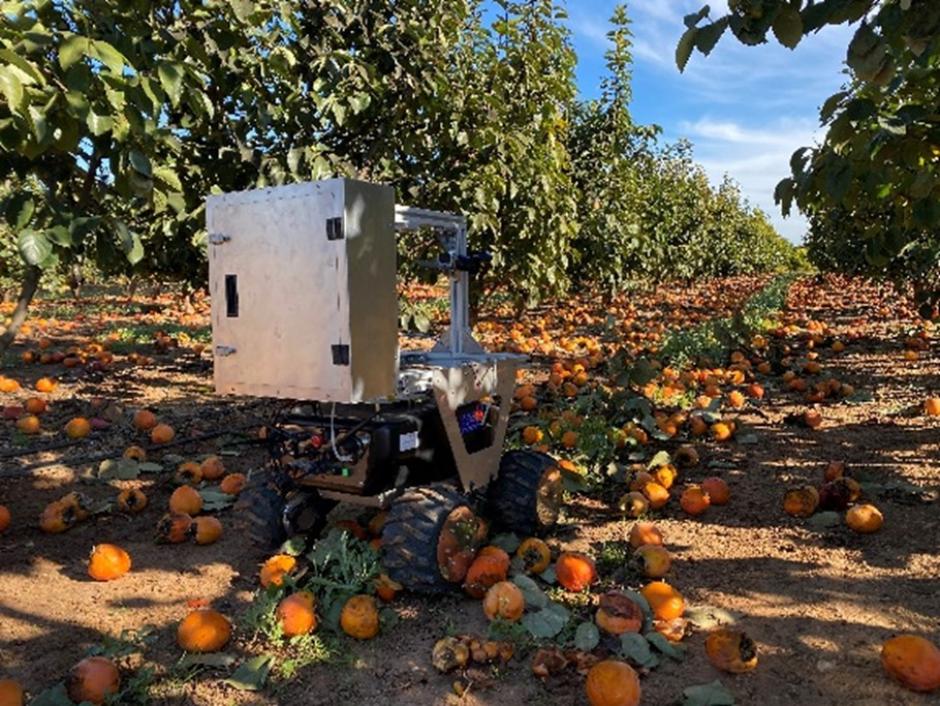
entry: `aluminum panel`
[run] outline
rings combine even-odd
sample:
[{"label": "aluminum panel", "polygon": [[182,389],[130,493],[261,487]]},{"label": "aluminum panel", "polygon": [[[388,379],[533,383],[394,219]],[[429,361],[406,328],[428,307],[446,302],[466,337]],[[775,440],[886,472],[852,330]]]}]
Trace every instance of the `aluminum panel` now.
[{"label": "aluminum panel", "polygon": [[[207,225],[210,236],[209,261],[216,390],[220,393],[343,402],[356,402],[394,395],[397,372],[397,301],[395,287],[395,247],[393,231],[394,194],[393,189],[343,180],[331,180],[209,197],[207,204]],[[391,303],[391,336],[378,322],[378,313],[368,310],[368,301],[381,302],[377,308],[384,318]],[[232,292],[236,292],[237,306],[232,307]]]}]

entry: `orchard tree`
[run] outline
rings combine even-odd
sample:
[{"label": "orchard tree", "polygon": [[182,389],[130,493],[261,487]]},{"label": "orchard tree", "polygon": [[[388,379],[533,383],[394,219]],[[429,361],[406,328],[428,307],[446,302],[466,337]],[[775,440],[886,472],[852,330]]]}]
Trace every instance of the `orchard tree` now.
[{"label": "orchard tree", "polygon": [[[189,3],[136,2],[4,2],[0,19],[0,161],[12,187],[3,209],[26,267],[22,291],[11,324],[0,338],[0,349],[11,344],[44,270],[91,255],[106,272],[139,265],[145,258],[144,242],[170,220],[194,223],[198,210],[192,195],[185,193],[179,165],[192,159],[182,138],[222,118],[204,88],[212,82],[199,58],[209,37],[200,34],[200,18],[191,16],[187,33],[174,26],[173,14]],[[219,27],[233,15],[230,2],[199,3]]]},{"label": "orchard tree", "polygon": [[572,239],[577,235],[577,193],[573,180],[567,145],[570,121],[569,111],[576,93],[574,68],[577,61],[564,23],[565,15],[552,0],[496,1],[496,18],[488,28],[480,21],[482,2],[475,3],[475,22],[469,27],[455,56],[449,102],[455,108],[450,117],[450,149],[441,155],[453,173],[434,180],[448,193],[458,196],[451,206],[470,215],[472,245],[492,251],[495,260],[486,280],[489,289],[500,287],[511,293],[519,306],[567,291]]},{"label": "orchard tree", "polygon": [[[940,72],[940,2],[928,0],[730,0],[728,15],[711,21],[708,7],[686,18],[687,28],[676,51],[679,68],[684,68],[694,49],[708,55],[722,35],[729,31],[740,41],[749,45],[765,43],[771,34],[782,44],[794,50],[804,37],[829,25],[856,24],[856,31],[847,49],[846,62],[852,78],[846,89],[830,97],[821,108],[821,121],[828,130],[822,145],[797,151],[791,160],[792,176],[779,183],[775,197],[786,215],[794,203],[809,216],[815,231],[810,240],[811,252],[826,253],[827,264],[838,251],[863,253],[863,264],[854,257],[847,261],[848,268],[910,280],[926,313],[940,300]],[[824,245],[829,240],[846,240],[848,248],[836,243]]]},{"label": "orchard tree", "polygon": [[638,259],[648,256],[641,226],[640,175],[637,163],[640,159],[648,159],[652,145],[660,129],[655,126],[639,126],[634,123],[630,110],[632,99],[632,36],[626,5],[619,5],[610,20],[614,28],[608,34],[611,46],[606,55],[608,75],[602,80],[600,99],[577,104],[573,112],[573,123],[569,143],[575,181],[580,192],[579,207],[580,233],[574,244],[578,259],[573,268],[578,280],[601,287],[608,292],[616,292],[635,272]]},{"label": "orchard tree", "polygon": [[9,345],[24,317],[43,270],[88,257],[105,273],[136,272],[199,283],[205,280],[203,203],[207,194],[332,175],[419,182],[418,164],[432,156],[440,114],[437,93],[446,83],[447,60],[467,11],[464,0],[369,2],[254,3],[247,0],[161,1],[85,0],[81,2],[4,2],[0,14],[0,159],[11,186],[3,210],[26,266],[23,289],[11,324],[0,340],[0,348]]}]

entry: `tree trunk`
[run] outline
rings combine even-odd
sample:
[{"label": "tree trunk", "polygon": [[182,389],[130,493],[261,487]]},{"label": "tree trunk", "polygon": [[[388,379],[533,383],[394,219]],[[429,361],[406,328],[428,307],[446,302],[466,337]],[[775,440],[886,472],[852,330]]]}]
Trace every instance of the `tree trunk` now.
[{"label": "tree trunk", "polygon": [[67,277],[67,282],[72,294],[73,298],[77,300],[81,298],[82,290],[84,279],[82,267],[80,263],[73,263],[69,269],[69,273]]},{"label": "tree trunk", "polygon": [[41,275],[40,267],[28,266],[22,285],[18,301],[13,313],[11,322],[4,332],[0,337],[0,354],[4,354],[13,342],[21,326],[26,318],[28,308],[37,290]]}]

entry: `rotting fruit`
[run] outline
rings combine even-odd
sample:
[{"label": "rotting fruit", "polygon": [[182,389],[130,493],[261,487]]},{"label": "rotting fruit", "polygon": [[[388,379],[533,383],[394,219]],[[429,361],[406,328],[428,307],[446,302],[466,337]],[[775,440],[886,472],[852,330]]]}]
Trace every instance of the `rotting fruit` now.
[{"label": "rotting fruit", "polygon": [[186,484],[191,485],[198,485],[202,480],[203,476],[200,464],[191,461],[180,464],[175,474],[174,479],[176,483],[182,485]]},{"label": "rotting fruit", "polygon": [[663,508],[668,502],[670,498],[669,491],[662,485],[654,480],[643,485],[641,491],[648,501],[651,508],[655,510]]},{"label": "rotting fruit", "polygon": [[94,547],[91,552],[88,565],[88,575],[96,581],[111,581],[121,577],[130,571],[132,563],[130,555],[123,549],[113,544],[99,544]]},{"label": "rotting fruit", "polygon": [[223,462],[218,457],[213,455],[204,459],[201,465],[201,474],[203,479],[211,481],[217,480],[221,478],[225,475],[225,470]]},{"label": "rotting fruit", "polygon": [[189,514],[170,512],[163,516],[157,525],[156,536],[158,542],[165,542],[175,544],[181,543],[186,541],[190,535],[193,519]]},{"label": "rotting fruit", "polygon": [[648,578],[661,578],[667,574],[671,565],[671,557],[668,551],[660,545],[654,544],[640,546],[636,551],[634,556],[638,567],[641,573]]},{"label": "rotting fruit", "polygon": [[523,569],[530,574],[540,574],[547,570],[551,562],[551,551],[547,544],[541,539],[532,537],[525,540],[520,544],[516,552],[516,556],[522,561]]},{"label": "rotting fruit", "polygon": [[794,517],[803,518],[811,516],[816,510],[819,504],[819,494],[815,487],[808,485],[788,489],[784,498],[784,509],[786,513]]},{"label": "rotting fruit", "polygon": [[875,505],[867,504],[854,505],[847,511],[845,520],[847,525],[855,532],[863,534],[870,534],[879,531],[883,525],[884,519],[882,514]]},{"label": "rotting fruit", "polygon": [[76,440],[85,438],[91,433],[91,425],[89,421],[82,417],[76,417],[69,421],[65,427],[65,431],[68,437]]},{"label": "rotting fruit", "polygon": [[639,706],[641,698],[641,687],[636,671],[626,663],[618,660],[604,660],[593,666],[588,673],[585,688],[589,703],[593,706]]},{"label": "rotting fruit", "polygon": [[489,588],[499,582],[506,580],[511,560],[506,552],[498,547],[488,546],[480,551],[468,570],[463,585],[465,592],[472,597],[480,599],[484,597]]},{"label": "rotting fruit", "polygon": [[632,526],[629,536],[629,544],[635,549],[647,545],[661,545],[665,542],[662,533],[654,523],[650,522],[637,522]]},{"label": "rotting fruit", "polygon": [[228,619],[220,613],[207,608],[191,611],[178,626],[177,635],[177,641],[180,647],[188,652],[199,653],[207,653],[216,652],[224,647],[231,637],[232,627]]},{"label": "rotting fruit", "polygon": [[202,511],[203,501],[201,496],[193,487],[184,485],[177,488],[172,494],[169,501],[170,511],[182,514],[195,515]]},{"label": "rotting fruit", "polygon": [[138,446],[132,445],[125,450],[123,454],[123,458],[140,462],[146,461],[147,455],[145,450]]},{"label": "rotting fruit", "polygon": [[448,516],[439,534],[436,551],[438,567],[442,577],[448,582],[459,583],[463,581],[473,561],[487,534],[487,524],[468,507],[462,506],[454,509]]},{"label": "rotting fruit", "polygon": [[112,695],[118,693],[120,686],[120,677],[117,667],[108,659],[98,656],[84,658],[72,668],[67,679],[66,686],[69,699],[75,703],[89,702],[93,704],[102,704]]},{"label": "rotting fruit", "polygon": [[375,580],[376,592],[379,597],[382,601],[387,603],[393,601],[399,591],[403,591],[403,586],[383,573]]},{"label": "rotting fruit", "polygon": [[646,599],[649,604],[654,617],[659,620],[673,620],[682,616],[685,609],[684,598],[675,588],[663,581],[653,581],[642,588],[641,593]]},{"label": "rotting fruit", "polygon": [[644,617],[641,608],[626,595],[617,591],[611,591],[600,597],[598,610],[595,615],[595,621],[599,628],[612,635],[620,635],[626,633],[640,632],[644,622]]},{"label": "rotting fruit", "polygon": [[315,602],[313,594],[308,591],[302,591],[286,597],[280,601],[276,610],[276,615],[280,623],[283,634],[287,637],[294,637],[312,632],[316,628],[317,622],[314,608]]},{"label": "rotting fruit", "polygon": [[160,423],[156,425],[151,431],[151,443],[158,445],[169,444],[175,437],[175,431],[169,425]]},{"label": "rotting fruit", "polygon": [[220,490],[225,493],[232,495],[237,495],[243,490],[247,482],[247,479],[244,474],[238,473],[233,473],[225,476],[220,483]]},{"label": "rotting fruit", "polygon": [[54,534],[64,532],[75,524],[87,518],[90,513],[87,499],[79,493],[70,493],[62,498],[47,505],[41,514],[39,524],[43,532]]},{"label": "rotting fruit", "polygon": [[23,690],[19,683],[11,679],[0,679],[0,706],[24,706],[24,700],[25,698]]},{"label": "rotting fruit", "polygon": [[746,634],[740,631],[722,628],[713,631],[707,636],[705,644],[706,653],[710,662],[718,669],[731,673],[743,673],[756,668],[758,660],[756,645]]},{"label": "rotting fruit", "polygon": [[636,519],[646,514],[649,510],[649,503],[645,496],[641,493],[636,491],[632,491],[623,495],[618,502],[618,508],[625,516]]},{"label": "rotting fruit", "polygon": [[721,506],[727,504],[730,499],[730,489],[726,482],[720,477],[709,477],[702,481],[701,487],[709,496],[711,505]]},{"label": "rotting fruit", "polygon": [[296,559],[292,556],[284,554],[277,554],[266,560],[262,566],[259,575],[259,579],[262,587],[277,586],[282,585],[285,577],[294,571],[297,563]]},{"label": "rotting fruit", "polygon": [[346,634],[357,639],[366,640],[374,638],[379,633],[379,617],[378,608],[373,598],[368,595],[356,595],[348,599],[342,609],[340,617],[340,626]]},{"label": "rotting fruit", "polygon": [[711,503],[709,494],[699,485],[690,485],[685,489],[680,497],[680,505],[685,512],[691,516],[695,517],[704,513],[709,507]]},{"label": "rotting fruit", "polygon": [[521,590],[514,583],[507,581],[502,581],[489,588],[483,600],[483,609],[486,616],[491,620],[500,619],[510,622],[516,622],[521,618],[525,608],[525,600]]},{"label": "rotting fruit", "polygon": [[573,592],[579,592],[585,590],[596,580],[597,576],[594,561],[588,556],[582,553],[572,552],[564,552],[558,557],[555,567],[556,577],[560,585],[567,590]]},{"label": "rotting fruit", "polygon": [[127,488],[120,491],[117,500],[118,509],[122,512],[129,513],[140,513],[145,509],[148,503],[147,497],[140,489],[134,488]]},{"label": "rotting fruit", "polygon": [[153,412],[143,409],[136,412],[133,419],[134,426],[141,431],[150,431],[157,426],[158,421],[156,416]]},{"label": "rotting fruit", "polygon": [[200,545],[207,545],[212,544],[219,540],[223,532],[223,528],[222,524],[218,518],[211,516],[202,516],[194,519],[190,530],[196,543]]},{"label": "rotting fruit", "polygon": [[928,693],[940,689],[940,648],[930,641],[920,636],[906,634],[890,638],[883,645],[881,653],[881,662],[888,675],[906,688],[917,692]]}]

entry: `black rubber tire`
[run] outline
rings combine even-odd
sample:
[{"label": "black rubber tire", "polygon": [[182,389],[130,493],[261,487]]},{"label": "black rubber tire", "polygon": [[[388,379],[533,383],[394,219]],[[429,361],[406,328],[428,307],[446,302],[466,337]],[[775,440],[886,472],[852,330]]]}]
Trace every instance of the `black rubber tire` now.
[{"label": "black rubber tire", "polygon": [[[285,509],[296,495],[284,496],[270,481],[266,471],[255,471],[239,498],[238,506],[248,523],[248,535],[255,544],[266,549],[274,549],[280,547],[290,536],[285,523]],[[299,490],[308,497],[304,502],[304,511],[312,514],[307,517],[309,528],[302,533],[307,536],[314,538],[318,537],[327,524],[327,516],[336,503],[321,498],[315,491]]]},{"label": "black rubber tire", "polygon": [[389,510],[382,534],[382,564],[389,577],[413,592],[436,594],[452,591],[460,585],[447,582],[441,574],[437,559],[438,538],[447,519],[451,512],[461,506],[471,506],[467,496],[448,483],[413,488],[394,500]]},{"label": "black rubber tire", "polygon": [[247,522],[247,530],[249,537],[254,544],[265,549],[271,549],[281,546],[288,537],[282,521],[286,500],[280,493],[267,482],[266,473],[256,472],[240,495],[237,507]]},{"label": "black rubber tire", "polygon": [[501,459],[498,476],[490,485],[488,491],[488,515],[497,527],[524,536],[530,536],[538,534],[549,528],[540,522],[537,511],[537,497],[543,474],[549,469],[557,466],[556,460],[546,454],[527,450],[516,450],[505,453]]}]

